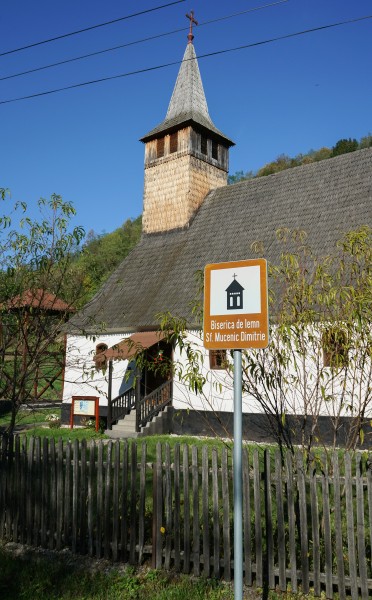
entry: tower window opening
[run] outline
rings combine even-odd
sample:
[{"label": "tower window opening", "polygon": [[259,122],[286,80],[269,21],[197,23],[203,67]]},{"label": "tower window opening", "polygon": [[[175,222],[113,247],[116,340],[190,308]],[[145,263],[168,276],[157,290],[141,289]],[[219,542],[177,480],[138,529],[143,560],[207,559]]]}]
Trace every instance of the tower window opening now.
[{"label": "tower window opening", "polygon": [[201,135],[201,153],[205,155],[207,155],[207,137],[203,135]]},{"label": "tower window opening", "polygon": [[212,140],[212,158],[216,160],[218,160],[218,143],[216,141]]},{"label": "tower window opening", "polygon": [[157,158],[163,157],[164,155],[164,141],[165,143],[164,137],[162,138],[157,139]]},{"label": "tower window opening", "polygon": [[178,148],[178,132],[177,132],[170,134],[170,145],[169,149],[170,153],[172,153],[177,152]]}]

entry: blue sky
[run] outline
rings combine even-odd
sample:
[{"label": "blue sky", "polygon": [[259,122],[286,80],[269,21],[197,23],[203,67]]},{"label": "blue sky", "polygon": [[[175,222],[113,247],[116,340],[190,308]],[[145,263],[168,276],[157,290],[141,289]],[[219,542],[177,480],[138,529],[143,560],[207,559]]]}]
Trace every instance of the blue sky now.
[{"label": "blue sky", "polygon": [[[23,101],[0,105],[1,135],[0,158],[0,185],[11,189],[12,199],[27,201],[32,208],[39,197],[49,197],[54,191],[73,203],[77,211],[76,223],[98,233],[112,231],[130,217],[137,217],[142,211],[144,147],[138,140],[164,118],[179,67],[175,66]],[[230,172],[256,170],[282,153],[293,155],[323,146],[331,146],[342,137],[360,137],[372,131],[372,92],[371,69],[372,19],[252,48],[198,60],[211,116],[216,126],[237,143],[230,153]],[[184,14],[194,8],[196,20],[203,22],[270,3],[266,0],[191,0],[132,19],[19,52],[0,56],[2,77],[55,62],[185,27],[185,31],[22,77],[0,80],[0,101],[180,60],[186,47],[187,21]],[[335,22],[372,14],[372,3],[367,0],[290,0],[224,21],[196,28],[194,44],[198,55],[247,44]],[[125,2],[110,0],[13,0],[2,3],[0,52],[5,51],[163,4],[170,0],[141,0]]]}]

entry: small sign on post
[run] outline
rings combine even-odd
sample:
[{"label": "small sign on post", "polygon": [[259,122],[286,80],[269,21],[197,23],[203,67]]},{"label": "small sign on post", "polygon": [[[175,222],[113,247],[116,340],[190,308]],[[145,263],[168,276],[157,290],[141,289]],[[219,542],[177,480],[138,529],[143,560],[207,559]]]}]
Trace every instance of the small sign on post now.
[{"label": "small sign on post", "polygon": [[208,349],[232,349],[234,356],[234,452],[233,457],[234,499],[234,600],[243,600],[243,506],[242,471],[242,349],[265,348],[268,344],[268,304],[267,281],[267,264],[265,258],[223,263],[210,264],[205,267],[204,298],[204,346]]},{"label": "small sign on post", "polygon": [[265,348],[268,344],[268,308],[267,285],[267,264],[265,259],[254,259],[233,262],[210,264],[205,267],[204,308],[204,346],[209,349],[232,349]]}]

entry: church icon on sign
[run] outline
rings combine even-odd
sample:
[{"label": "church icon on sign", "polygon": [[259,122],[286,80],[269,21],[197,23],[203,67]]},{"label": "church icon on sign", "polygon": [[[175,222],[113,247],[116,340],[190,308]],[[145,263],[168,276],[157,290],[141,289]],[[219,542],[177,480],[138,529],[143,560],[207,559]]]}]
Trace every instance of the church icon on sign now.
[{"label": "church icon on sign", "polygon": [[227,300],[227,310],[243,309],[243,293],[244,289],[236,279],[237,276],[234,272],[233,278],[233,282],[226,288]]}]

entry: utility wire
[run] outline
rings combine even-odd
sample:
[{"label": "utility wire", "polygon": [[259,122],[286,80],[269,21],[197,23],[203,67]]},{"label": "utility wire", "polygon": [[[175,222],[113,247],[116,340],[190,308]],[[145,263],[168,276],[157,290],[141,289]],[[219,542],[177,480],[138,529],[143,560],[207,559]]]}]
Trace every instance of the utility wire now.
[{"label": "utility wire", "polygon": [[45,44],[89,31],[103,27],[125,20],[129,19],[162,9],[186,1],[184,0],[174,0],[173,2],[141,11],[102,23],[91,26],[78,30],[50,38],[21,47],[0,53],[0,56],[3,56],[21,51],[34,47]]},{"label": "utility wire", "polygon": [[[371,19],[372,15],[368,15],[362,17],[346,20],[288,34],[232,48],[225,49],[200,55],[196,59],[200,59],[232,52],[262,45],[268,44],[274,42],[299,36],[344,25]],[[183,61],[175,61],[163,64],[134,71],[80,83],[26,96],[0,101],[0,105],[52,94],[67,90],[86,86],[107,81],[152,71],[158,70],[172,66],[181,64]],[[185,60],[196,60],[194,58]]]},{"label": "utility wire", "polygon": [[[0,77],[0,81],[18,77],[65,64],[84,59],[123,48],[149,41],[184,31],[189,30],[189,27],[177,29],[167,32],[144,38],[98,51],[50,64],[13,74],[2,77]],[[211,20],[209,21],[199,22],[198,26],[204,26],[225,20],[270,7],[288,2],[290,0],[279,0],[275,2],[251,8],[247,10]]]}]

